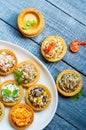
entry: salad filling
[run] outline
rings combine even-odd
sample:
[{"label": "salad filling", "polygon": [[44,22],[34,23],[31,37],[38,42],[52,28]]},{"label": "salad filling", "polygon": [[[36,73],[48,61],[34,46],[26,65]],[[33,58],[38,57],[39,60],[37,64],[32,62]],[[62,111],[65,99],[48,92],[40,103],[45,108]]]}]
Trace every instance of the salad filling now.
[{"label": "salad filling", "polygon": [[32,115],[32,112],[27,109],[28,108],[23,107],[19,107],[15,109],[16,110],[12,112],[12,119],[16,125],[20,127],[27,126],[28,124],[29,123],[30,123]]},{"label": "salad filling", "polygon": [[37,72],[35,68],[32,64],[24,64],[24,65],[19,67],[18,70],[19,71],[22,73],[23,84],[24,82],[25,84],[33,82],[37,76]]},{"label": "salad filling", "polygon": [[40,108],[46,105],[48,101],[48,97],[49,99],[47,92],[42,88],[37,87],[33,89],[32,89],[28,95],[28,97],[29,101],[33,104],[32,105],[38,108]]},{"label": "salad filling", "polygon": [[59,58],[63,51],[63,46],[61,42],[56,39],[53,40],[52,38],[50,41],[46,40],[48,41],[44,42],[43,46],[43,50],[45,54],[45,57],[50,59],[53,58]]},{"label": "salad filling", "polygon": [[79,85],[80,81],[80,78],[75,74],[69,73],[65,74],[64,74],[59,81],[59,85],[62,90],[68,93],[70,93],[76,90]]},{"label": "salad filling", "polygon": [[8,72],[10,69],[14,67],[15,61],[13,57],[9,54],[7,54],[7,53],[3,51],[3,52],[0,53],[0,71],[4,72]]},{"label": "salad filling", "polygon": [[15,102],[17,99],[18,101],[18,99],[20,95],[20,89],[15,85],[17,84],[9,84],[3,87],[1,92],[3,101],[8,102]]}]

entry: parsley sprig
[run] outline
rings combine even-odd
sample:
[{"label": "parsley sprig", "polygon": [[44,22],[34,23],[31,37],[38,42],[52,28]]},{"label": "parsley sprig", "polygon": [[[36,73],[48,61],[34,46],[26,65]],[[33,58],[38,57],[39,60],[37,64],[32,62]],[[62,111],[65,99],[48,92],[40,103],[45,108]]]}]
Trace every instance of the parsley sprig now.
[{"label": "parsley sprig", "polygon": [[14,70],[14,72],[17,78],[17,81],[19,85],[23,83],[22,73],[18,70]]},{"label": "parsley sprig", "polygon": [[85,96],[85,93],[82,91],[81,91],[71,99],[75,102],[78,101],[81,96]]},{"label": "parsley sprig", "polygon": [[25,24],[22,28],[25,30],[28,30],[30,27],[35,26],[36,26],[37,23],[36,20],[30,21],[29,19],[26,24],[26,26]]},{"label": "parsley sprig", "polygon": [[4,92],[7,97],[9,97],[11,95],[13,97],[15,97],[18,92],[18,90],[14,90],[12,91],[8,89],[4,89]]}]

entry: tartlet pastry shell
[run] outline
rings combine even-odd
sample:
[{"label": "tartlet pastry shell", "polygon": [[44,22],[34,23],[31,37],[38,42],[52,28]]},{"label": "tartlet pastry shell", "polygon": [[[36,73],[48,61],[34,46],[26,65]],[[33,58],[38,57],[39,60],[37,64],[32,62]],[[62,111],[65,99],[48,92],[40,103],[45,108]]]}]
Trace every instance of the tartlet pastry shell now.
[{"label": "tartlet pastry shell", "polygon": [[[65,55],[67,50],[67,46],[64,39],[62,37],[58,36],[48,36],[42,43],[41,48],[41,52],[43,56],[47,61],[52,62],[56,62],[62,59]],[[46,55],[43,49],[43,45],[46,41],[50,41],[52,39],[57,39],[61,42],[63,46],[63,50],[60,56],[61,57],[53,58],[48,58],[44,55]]]},{"label": "tartlet pastry shell", "polygon": [[[33,8],[28,8],[24,10],[19,14],[18,19],[18,27],[20,31],[24,36],[29,37],[34,37],[40,34],[42,31],[44,27],[44,19],[41,13],[42,12],[40,12],[37,10]],[[39,23],[37,27],[36,26],[34,30],[32,27],[31,29],[25,30],[21,27],[25,26],[23,24],[23,18],[25,14],[29,14],[27,13],[32,13],[36,15],[37,16],[39,21],[37,22]]]},{"label": "tartlet pastry shell", "polygon": [[[28,127],[33,123],[34,117],[34,113],[31,107],[25,104],[19,104],[13,107],[12,108],[9,113],[9,119],[10,123],[15,129],[19,130],[23,130]],[[30,121],[27,126],[23,127],[20,127],[16,125],[13,121],[11,117],[11,113],[17,109],[15,108],[17,108],[19,107],[23,108],[24,107],[27,109],[32,113],[32,117]]]},{"label": "tartlet pastry shell", "polygon": [[[45,109],[50,105],[52,98],[51,92],[49,90],[45,85],[41,84],[36,84],[34,85],[27,90],[26,95],[26,103],[31,106],[34,111],[41,111]],[[33,106],[31,102],[30,102],[28,98],[28,94],[31,90],[35,88],[37,85],[39,88],[43,88],[47,93],[49,98],[48,101],[48,103],[42,107],[41,108],[37,108]]]},{"label": "tartlet pastry shell", "polygon": [[[82,78],[80,74],[76,71],[74,70],[64,70],[64,71],[60,73],[57,77],[56,81],[56,85],[59,92],[63,95],[68,97],[73,96],[80,92],[80,91],[82,88]],[[79,85],[75,91],[68,93],[62,90],[59,85],[59,81],[64,74],[66,74],[69,73],[75,74],[80,78],[80,82]]]},{"label": "tartlet pastry shell", "polygon": [[15,60],[15,64],[12,69],[11,67],[10,70],[6,72],[4,72],[0,71],[0,75],[4,76],[8,75],[12,73],[16,67],[18,62],[17,59],[16,55],[14,54],[15,53],[10,50],[5,49],[1,49],[0,52],[1,53],[2,52],[6,52],[6,53],[11,55],[14,59]]},{"label": "tartlet pastry shell", "polygon": [[[23,90],[22,86],[17,84],[16,81],[12,80],[7,80],[9,81],[6,81],[0,85],[0,100],[5,106],[9,106],[10,107],[15,105],[19,103],[20,103],[20,102],[22,99],[24,94],[24,90]],[[17,100],[13,102],[7,102],[3,101],[1,94],[1,92],[2,88],[8,84],[11,84],[9,83],[16,84],[17,87],[20,88],[20,95],[18,99],[19,100]]]},{"label": "tartlet pastry shell", "polygon": [[[18,63],[18,68],[17,69],[21,66],[25,64],[32,64],[35,68],[37,72],[37,75],[34,81],[30,83],[24,84],[26,83],[22,83],[22,86],[27,88],[33,85],[39,80],[40,76],[40,69],[38,65],[32,60],[27,60],[25,61],[24,61],[19,64]],[[17,78],[17,77],[16,76],[16,78]]]}]

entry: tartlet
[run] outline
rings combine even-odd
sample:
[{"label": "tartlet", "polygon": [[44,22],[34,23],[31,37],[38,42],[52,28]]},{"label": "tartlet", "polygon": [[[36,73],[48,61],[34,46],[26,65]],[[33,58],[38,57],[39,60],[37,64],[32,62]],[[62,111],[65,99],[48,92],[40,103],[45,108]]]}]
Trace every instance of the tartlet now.
[{"label": "tartlet", "polygon": [[67,46],[64,39],[62,37],[58,36],[48,36],[42,43],[41,48],[41,52],[43,56],[47,61],[51,62],[55,62],[61,60],[65,55],[67,50]]},{"label": "tartlet", "polygon": [[[40,76],[40,69],[38,65],[32,60],[28,60],[24,61],[19,64],[18,65],[17,69],[21,74],[22,72],[22,80],[23,78],[22,86],[27,88],[31,86],[37,82],[39,80]],[[16,79],[18,78],[17,76]]]},{"label": "tartlet", "polygon": [[23,130],[28,127],[33,123],[34,117],[34,113],[31,107],[25,104],[19,104],[13,107],[12,108],[10,111],[9,115],[9,119],[10,123],[15,129],[19,130]]},{"label": "tartlet", "polygon": [[56,81],[56,85],[59,92],[63,95],[68,97],[73,96],[80,92],[80,91],[82,88],[82,77],[81,76],[77,71],[73,70],[64,70],[64,71],[60,73],[57,77]]},{"label": "tartlet", "polygon": [[6,106],[13,106],[19,103],[22,99],[24,94],[24,90],[23,90],[22,86],[17,84],[16,81],[12,80],[10,80],[3,82],[0,86],[0,101]]},{"label": "tartlet", "polygon": [[34,85],[27,90],[26,95],[26,103],[32,107],[34,111],[41,111],[45,109],[50,105],[52,98],[51,92],[50,91],[45,85],[41,84],[36,84]]},{"label": "tartlet", "polygon": [[0,52],[0,75],[4,76],[7,75],[11,74],[14,70],[16,68],[17,62],[17,58],[13,51],[12,51],[8,49],[1,49]]},{"label": "tartlet", "polygon": [[40,12],[36,9],[32,8],[28,8],[24,10],[19,14],[18,19],[18,27],[20,31],[24,36],[29,37],[34,37],[40,34],[42,31],[44,27],[44,19],[41,13],[42,12]]},{"label": "tartlet", "polygon": [[5,113],[5,109],[4,105],[0,102],[0,122],[4,117]]}]

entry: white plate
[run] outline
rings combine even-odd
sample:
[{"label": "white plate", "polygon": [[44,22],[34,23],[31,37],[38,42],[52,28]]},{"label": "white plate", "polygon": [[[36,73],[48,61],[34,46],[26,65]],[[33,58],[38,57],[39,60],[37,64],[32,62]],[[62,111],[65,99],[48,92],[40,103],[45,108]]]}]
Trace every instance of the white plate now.
[{"label": "white plate", "polygon": [[[57,106],[58,102],[58,96],[56,87],[53,79],[51,75],[47,69],[43,64],[43,63],[38,60],[34,55],[29,52],[28,52],[24,49],[20,48],[22,47],[16,46],[8,42],[2,41],[0,41],[0,49],[4,48],[12,50],[16,55],[17,57],[19,62],[29,59],[31,59],[35,61],[39,66],[41,71],[41,75],[39,81],[37,82],[43,84],[47,86],[51,92],[52,96],[52,101],[49,107],[46,109],[40,112],[38,112],[36,113],[35,111],[35,115],[34,120],[31,126],[30,126],[25,130],[41,130],[45,128],[52,119],[56,111]],[[4,118],[0,123],[0,129],[5,130],[5,129],[10,130],[14,130],[14,129],[10,124],[8,118],[8,116],[10,108],[6,108],[6,113]],[[2,77],[1,80],[2,82],[9,79],[13,79],[13,75],[8,75],[10,76]],[[24,97],[23,100],[22,102],[24,102]]]}]

